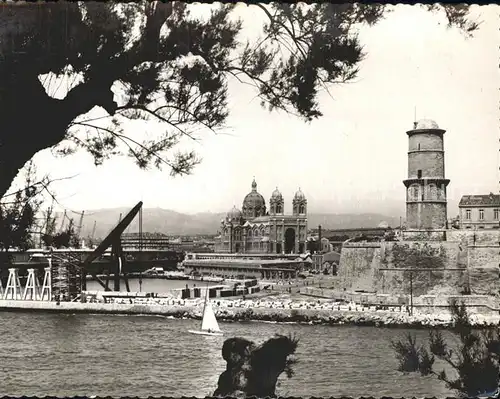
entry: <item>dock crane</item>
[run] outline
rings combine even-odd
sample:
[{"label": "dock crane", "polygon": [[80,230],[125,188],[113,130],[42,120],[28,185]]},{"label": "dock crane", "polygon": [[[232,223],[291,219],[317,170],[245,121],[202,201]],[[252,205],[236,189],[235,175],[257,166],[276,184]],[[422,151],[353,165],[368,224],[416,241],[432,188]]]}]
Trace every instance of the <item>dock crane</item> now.
[{"label": "dock crane", "polygon": [[78,232],[77,234],[80,238],[81,236],[83,224],[84,215],[85,211],[83,210],[81,214],[78,227]]},{"label": "dock crane", "polygon": [[65,209],[64,212],[61,223],[59,230],[59,233],[61,233],[63,229],[66,217],[67,217],[67,213]]},{"label": "dock crane", "polygon": [[[113,272],[114,287],[114,291],[120,291],[120,279],[124,279],[127,290],[127,292],[130,292],[128,277],[124,264],[126,260],[124,256],[121,241],[121,235],[142,208],[142,201],[140,201],[117,225],[82,263],[81,267],[84,272],[82,274],[89,272],[94,278],[106,291],[110,291],[109,284],[110,276],[110,272]],[[102,256],[109,247],[111,247],[113,261],[107,277],[106,282],[97,276],[97,272],[88,267],[92,262]],[[83,280],[82,289],[85,289],[85,282]]]},{"label": "dock crane", "polygon": [[96,228],[96,222],[94,219],[94,223],[92,231],[91,238],[92,242],[93,242],[95,234]]}]

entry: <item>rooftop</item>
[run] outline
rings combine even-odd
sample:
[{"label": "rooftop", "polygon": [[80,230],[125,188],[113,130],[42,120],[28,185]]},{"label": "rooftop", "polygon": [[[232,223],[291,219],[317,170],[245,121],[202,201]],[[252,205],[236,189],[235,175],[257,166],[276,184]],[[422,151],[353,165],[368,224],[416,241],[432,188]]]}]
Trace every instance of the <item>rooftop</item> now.
[{"label": "rooftop", "polygon": [[459,207],[463,207],[470,206],[468,207],[483,206],[500,206],[500,195],[491,193],[484,195],[466,195],[462,196],[461,201],[460,199]]},{"label": "rooftop", "polygon": [[210,264],[215,263],[219,264],[240,265],[246,264],[250,265],[254,265],[285,264],[297,264],[302,263],[302,260],[272,259],[191,259],[185,260],[185,264],[191,264],[195,263],[200,264]]},{"label": "rooftop", "polygon": [[439,127],[437,123],[433,120],[429,119],[422,119],[417,122],[416,123],[415,129],[439,129]]}]

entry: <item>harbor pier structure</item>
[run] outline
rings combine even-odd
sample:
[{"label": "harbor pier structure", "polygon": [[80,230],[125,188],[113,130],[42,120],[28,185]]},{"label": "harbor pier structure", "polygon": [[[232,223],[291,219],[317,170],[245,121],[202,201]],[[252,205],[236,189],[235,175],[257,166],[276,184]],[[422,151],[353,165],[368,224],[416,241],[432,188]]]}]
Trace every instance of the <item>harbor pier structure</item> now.
[{"label": "harbor pier structure", "polygon": [[408,178],[403,181],[406,188],[406,216],[407,230],[435,230],[446,229],[447,217],[447,187],[450,181],[445,176],[444,137],[445,130],[441,129],[435,121],[425,119],[414,123],[414,129],[407,131],[409,138],[408,165]]},{"label": "harbor pier structure", "polygon": [[21,284],[18,272],[18,268],[9,268],[9,274],[5,288],[4,290],[2,282],[0,279],[0,299],[5,300],[20,300],[24,301],[28,300],[35,301],[52,301],[52,272],[51,267],[46,267],[42,285],[41,287],[37,270],[32,268],[28,269],[28,274],[24,288]]},{"label": "harbor pier structure", "polygon": [[[120,291],[120,279],[124,280],[128,292],[130,292],[127,273],[123,266],[126,261],[126,257],[123,250],[120,236],[137,214],[141,217],[142,202],[139,202],[117,225],[108,235],[97,248],[87,255],[83,261],[80,257],[71,252],[63,254],[49,250],[47,254],[43,254],[42,259],[48,262],[49,266],[44,268],[45,272],[41,292],[37,273],[45,263],[35,262],[29,267],[25,287],[21,286],[18,267],[10,268],[6,286],[4,291],[0,277],[0,286],[1,300],[27,300],[29,295],[29,300],[34,301],[44,300],[67,301],[71,302],[84,299],[82,292],[86,291],[86,277],[87,273],[91,274],[98,283],[107,291],[111,291],[110,283],[112,279],[114,291]],[[92,263],[100,258],[111,247],[111,260],[108,264],[105,282],[97,275],[97,269]]]}]

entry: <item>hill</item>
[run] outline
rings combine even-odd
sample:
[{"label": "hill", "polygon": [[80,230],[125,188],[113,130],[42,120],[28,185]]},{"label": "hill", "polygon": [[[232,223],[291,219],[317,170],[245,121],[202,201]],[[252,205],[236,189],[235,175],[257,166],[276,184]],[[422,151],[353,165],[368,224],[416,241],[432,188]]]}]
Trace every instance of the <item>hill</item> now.
[{"label": "hill", "polygon": [[[225,217],[225,213],[207,213],[186,214],[160,208],[143,208],[143,232],[157,232],[169,235],[189,235],[216,234],[219,228],[221,220]],[[369,227],[377,227],[381,221],[385,221],[392,227],[399,226],[399,218],[392,216],[371,213],[363,214],[343,214],[309,213],[308,218],[309,228],[314,228],[321,224],[324,229],[335,229]],[[109,209],[91,210],[85,213],[82,230],[83,238],[91,235],[95,220],[96,224],[95,238],[104,237],[117,224],[121,213],[123,217],[131,208],[113,208]],[[128,233],[139,232],[137,216],[127,230]],[[73,217],[77,225],[79,216],[69,214],[69,217]],[[63,215],[57,214],[58,220]]]}]

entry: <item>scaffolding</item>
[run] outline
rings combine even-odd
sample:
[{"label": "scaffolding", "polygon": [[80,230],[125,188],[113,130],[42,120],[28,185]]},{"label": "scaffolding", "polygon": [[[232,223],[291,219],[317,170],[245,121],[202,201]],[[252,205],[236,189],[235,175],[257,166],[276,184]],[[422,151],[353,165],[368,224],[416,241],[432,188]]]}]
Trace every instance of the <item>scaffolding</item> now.
[{"label": "scaffolding", "polygon": [[51,287],[51,298],[60,301],[74,301],[80,298],[82,290],[82,282],[85,277],[84,269],[70,256],[64,257],[58,256],[52,258],[50,269]]}]

